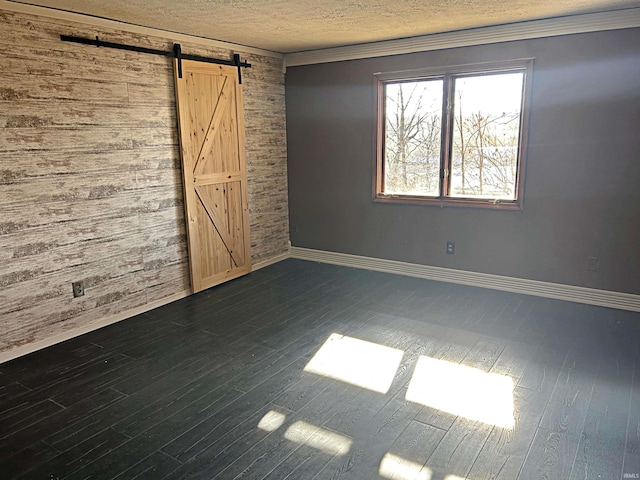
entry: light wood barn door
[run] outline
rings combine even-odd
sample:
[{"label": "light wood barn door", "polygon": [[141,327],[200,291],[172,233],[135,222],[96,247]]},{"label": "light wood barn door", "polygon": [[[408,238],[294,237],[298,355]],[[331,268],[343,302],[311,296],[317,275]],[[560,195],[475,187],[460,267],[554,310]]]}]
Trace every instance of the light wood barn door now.
[{"label": "light wood barn door", "polygon": [[238,70],[234,67],[182,60],[182,78],[178,78],[177,65],[174,65],[182,163],[182,168],[192,290],[197,292],[247,273],[251,270],[244,132],[242,89],[238,82]]}]

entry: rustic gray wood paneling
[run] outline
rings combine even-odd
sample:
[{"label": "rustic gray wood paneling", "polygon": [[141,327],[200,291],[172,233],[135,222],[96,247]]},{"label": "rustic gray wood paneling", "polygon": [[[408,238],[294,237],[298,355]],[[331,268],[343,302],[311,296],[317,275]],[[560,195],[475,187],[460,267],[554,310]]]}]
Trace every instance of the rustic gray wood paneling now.
[{"label": "rustic gray wood paneling", "polygon": [[[60,42],[60,33],[166,49],[171,48],[170,40],[0,10],[0,63],[4,66],[0,95],[0,316],[1,320],[0,351],[41,340],[110,315],[115,315],[188,289],[187,254],[171,59]],[[242,56],[254,66],[243,73],[252,251],[253,263],[271,259],[287,251],[288,229],[284,79],[281,59],[251,54]],[[232,51],[184,43],[183,50],[195,54],[229,58]],[[71,281],[85,280],[86,296],[72,299]]]}]

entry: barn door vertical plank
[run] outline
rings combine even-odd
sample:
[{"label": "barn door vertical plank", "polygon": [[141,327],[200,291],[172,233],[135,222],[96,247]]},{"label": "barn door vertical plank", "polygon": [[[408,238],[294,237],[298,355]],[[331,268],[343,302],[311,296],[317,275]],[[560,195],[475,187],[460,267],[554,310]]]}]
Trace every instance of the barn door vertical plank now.
[{"label": "barn door vertical plank", "polygon": [[183,178],[190,265],[193,291],[197,292],[247,273],[251,271],[247,184],[242,90],[237,79],[237,70],[233,67],[201,63],[183,60],[183,79],[176,77],[176,90],[183,173]]}]

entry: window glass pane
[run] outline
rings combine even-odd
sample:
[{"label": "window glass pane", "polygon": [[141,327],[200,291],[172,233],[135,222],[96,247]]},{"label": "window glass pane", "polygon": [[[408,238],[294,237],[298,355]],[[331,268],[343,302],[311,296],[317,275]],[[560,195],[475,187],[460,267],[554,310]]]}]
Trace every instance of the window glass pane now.
[{"label": "window glass pane", "polygon": [[505,73],[455,77],[454,96],[454,116],[452,142],[451,186],[450,195],[456,197],[503,199],[514,200],[516,196],[516,181],[520,120],[524,74],[523,72]]},{"label": "window glass pane", "polygon": [[384,193],[429,196],[439,196],[439,182],[443,88],[443,79],[425,80],[386,84],[385,93],[385,136]]}]

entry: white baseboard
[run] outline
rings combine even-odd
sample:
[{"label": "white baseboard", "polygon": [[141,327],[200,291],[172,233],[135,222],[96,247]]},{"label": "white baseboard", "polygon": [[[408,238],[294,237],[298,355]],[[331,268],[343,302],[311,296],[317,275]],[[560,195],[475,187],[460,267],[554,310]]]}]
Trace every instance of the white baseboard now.
[{"label": "white baseboard", "polygon": [[36,351],[90,332],[148,311],[188,296],[191,292],[186,290],[154,302],[150,303],[112,315],[54,336],[38,341],[21,346],[5,352],[0,352],[0,364],[8,361]]},{"label": "white baseboard", "polygon": [[[489,274],[458,270],[362,256],[297,247],[290,247],[289,251],[267,260],[258,263],[253,266],[254,271],[268,266],[289,258],[293,258],[377,271],[433,280],[538,296],[636,312],[640,312],[640,295],[609,291]],[[190,295],[190,291],[183,291],[157,301],[116,314],[51,337],[0,353],[0,364],[19,357],[129,318],[186,297]]]},{"label": "white baseboard", "polygon": [[271,265],[277,263],[290,257],[289,252],[287,251],[277,256],[257,263],[252,265],[252,272],[260,269]]},{"label": "white baseboard", "polygon": [[434,280],[531,295],[637,312],[640,312],[640,295],[610,291],[504,276],[451,269],[355,255],[310,249],[299,247],[290,247],[290,254],[292,258],[314,261],[377,271]]}]

